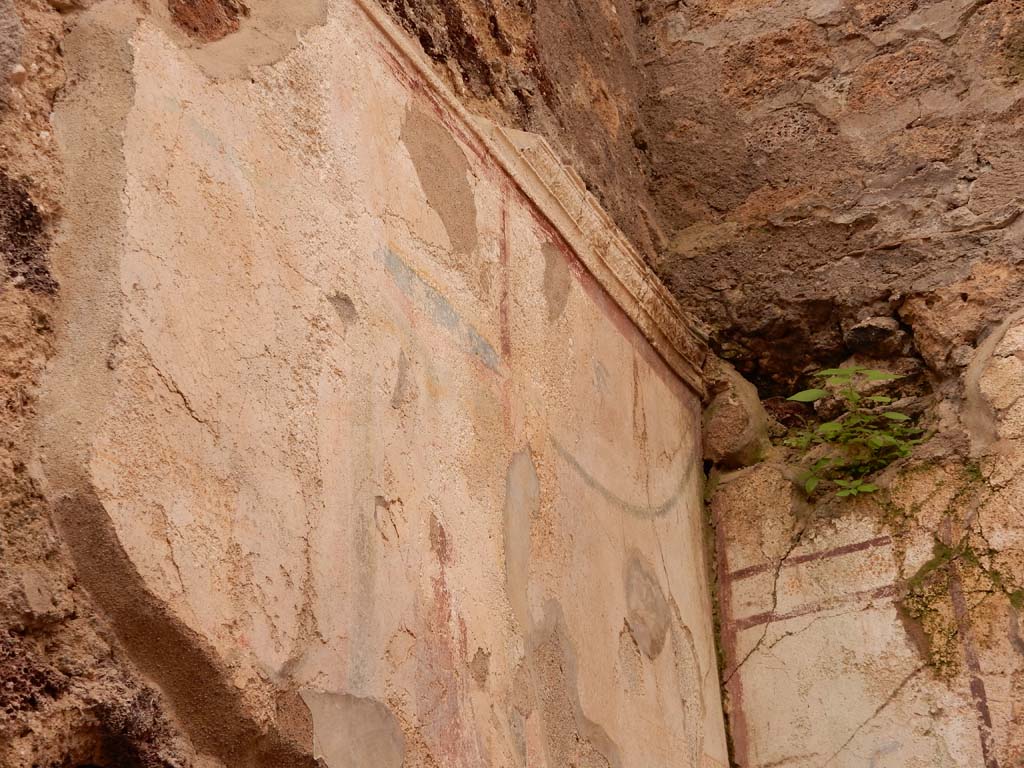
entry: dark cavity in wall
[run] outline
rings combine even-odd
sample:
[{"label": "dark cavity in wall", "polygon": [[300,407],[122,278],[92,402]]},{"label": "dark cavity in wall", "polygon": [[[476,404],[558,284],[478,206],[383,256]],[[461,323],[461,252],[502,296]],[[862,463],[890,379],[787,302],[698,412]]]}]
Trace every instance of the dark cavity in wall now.
[{"label": "dark cavity in wall", "polygon": [[0,256],[3,260],[3,268],[6,276],[14,286],[45,293],[55,292],[57,285],[49,270],[47,256],[48,240],[42,215],[23,185],[0,170]]},{"label": "dark cavity in wall", "polygon": [[201,42],[214,42],[234,32],[239,28],[241,19],[249,15],[249,10],[245,3],[240,0],[168,0],[168,8],[175,23],[192,37]]}]

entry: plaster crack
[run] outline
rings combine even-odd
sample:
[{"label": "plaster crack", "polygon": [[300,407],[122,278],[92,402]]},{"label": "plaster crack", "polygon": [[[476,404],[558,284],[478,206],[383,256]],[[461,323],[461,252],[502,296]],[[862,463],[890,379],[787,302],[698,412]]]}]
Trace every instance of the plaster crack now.
[{"label": "plaster crack", "polygon": [[150,365],[166,388],[170,392],[178,397],[189,416],[198,423],[213,431],[208,421],[200,416],[198,414],[192,406],[188,398],[172,378],[166,374],[150,359]]},{"label": "plaster crack", "polygon": [[782,568],[792,553],[801,542],[803,530],[801,529],[790,543],[787,550],[778,561],[775,566],[772,587],[772,604],[761,636],[755,644],[733,668],[722,683],[723,687],[727,685],[744,664],[757,652],[761,649],[766,639],[769,630],[774,620],[774,616],[778,605],[778,584]]},{"label": "plaster crack", "polygon": [[833,753],[823,765],[823,768],[831,763],[846,749],[859,733],[881,714],[899,695],[910,682],[928,666],[925,664],[921,664],[904,677],[896,687],[889,695],[875,710],[872,714],[859,725],[854,730],[837,751]]}]

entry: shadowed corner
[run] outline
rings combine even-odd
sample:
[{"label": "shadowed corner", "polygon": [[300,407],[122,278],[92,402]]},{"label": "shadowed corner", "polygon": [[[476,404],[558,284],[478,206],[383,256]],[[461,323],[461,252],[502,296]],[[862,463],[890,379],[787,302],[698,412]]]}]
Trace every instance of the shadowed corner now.
[{"label": "shadowed corner", "polygon": [[274,727],[263,730],[246,710],[239,689],[229,682],[230,675],[204,640],[173,615],[170,608],[146,589],[143,580],[116,537],[110,517],[92,490],[63,497],[54,504],[55,522],[70,551],[79,580],[112,627],[134,664],[162,690],[198,751],[215,756],[226,765],[242,768],[318,768],[312,754],[312,744],[298,744]]}]

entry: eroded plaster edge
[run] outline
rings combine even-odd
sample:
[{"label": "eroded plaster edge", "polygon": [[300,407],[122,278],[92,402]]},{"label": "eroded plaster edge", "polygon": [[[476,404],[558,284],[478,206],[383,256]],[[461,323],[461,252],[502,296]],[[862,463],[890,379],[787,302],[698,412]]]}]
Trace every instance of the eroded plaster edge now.
[{"label": "eroded plaster edge", "polygon": [[528,199],[566,241],[591,275],[626,315],[678,377],[703,399],[706,393],[702,370],[707,351],[707,333],[694,317],[687,314],[584,185],[578,175],[564,165],[541,135],[505,128],[469,112],[434,71],[429,61],[373,0],[354,0],[355,4],[417,72],[431,92],[465,127]]}]

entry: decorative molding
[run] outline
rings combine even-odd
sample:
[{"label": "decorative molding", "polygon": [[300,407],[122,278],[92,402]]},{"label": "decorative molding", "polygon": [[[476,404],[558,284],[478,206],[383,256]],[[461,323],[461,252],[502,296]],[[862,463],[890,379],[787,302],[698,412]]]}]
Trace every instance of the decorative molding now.
[{"label": "decorative molding", "polygon": [[373,0],[353,0],[360,9],[416,71],[422,81],[479,142],[498,165],[566,241],[589,272],[629,318],[667,364],[702,400],[706,393],[702,368],[708,352],[706,331],[693,317],[686,313],[571,168],[563,163],[542,136],[501,126],[470,113],[437,74],[423,53]]}]

